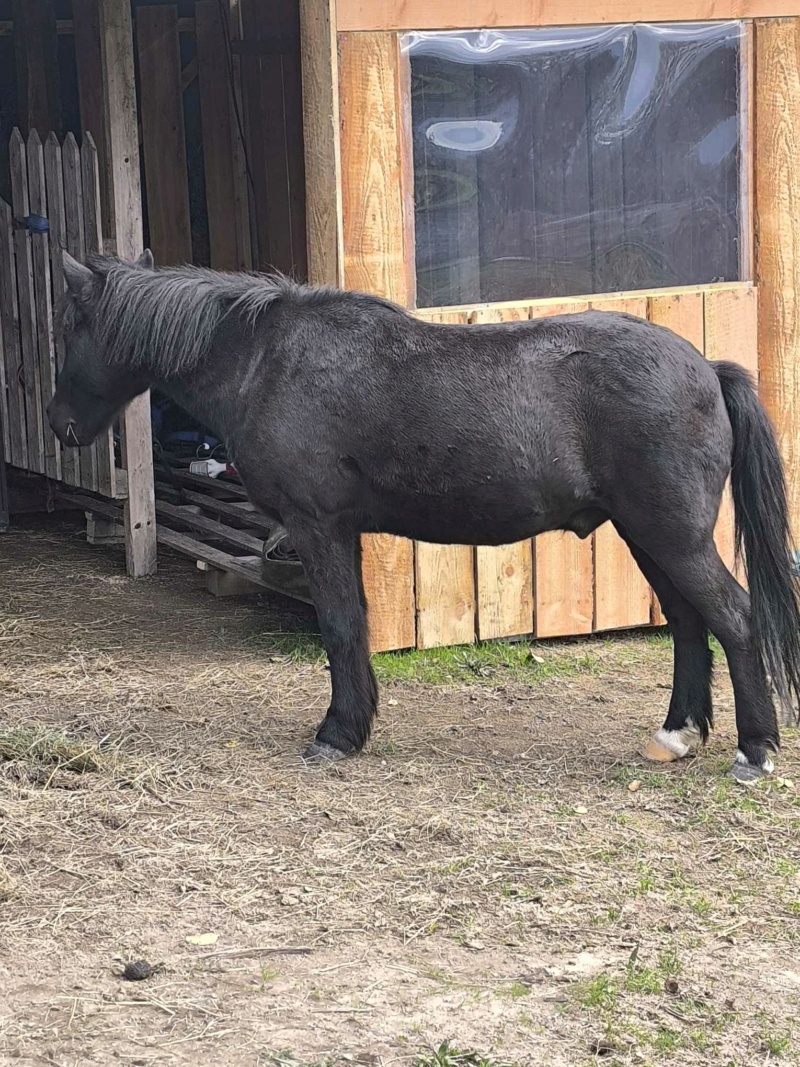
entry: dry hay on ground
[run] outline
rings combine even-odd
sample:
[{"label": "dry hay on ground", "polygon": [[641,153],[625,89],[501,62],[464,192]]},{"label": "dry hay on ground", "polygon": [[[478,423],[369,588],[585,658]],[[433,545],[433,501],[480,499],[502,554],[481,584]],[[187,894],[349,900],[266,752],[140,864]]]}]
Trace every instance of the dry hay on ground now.
[{"label": "dry hay on ground", "polygon": [[[798,1063],[800,971],[800,744],[791,734],[779,764],[783,779],[749,792],[724,778],[735,745],[729,687],[721,669],[716,690],[721,728],[696,762],[652,771],[635,753],[665,712],[671,667],[668,643],[640,636],[538,647],[536,654],[483,650],[379,660],[387,685],[376,736],[364,756],[329,769],[303,769],[296,754],[324,711],[329,680],[307,614],[274,600],[214,601],[187,564],[166,558],[158,578],[133,584],[122,576],[119,553],[89,548],[65,525],[41,525],[0,538],[0,917],[0,1063],[37,1064],[307,1065],[328,1063],[472,1065],[731,1064]],[[144,959],[157,971],[143,983],[120,978],[124,963]]]}]

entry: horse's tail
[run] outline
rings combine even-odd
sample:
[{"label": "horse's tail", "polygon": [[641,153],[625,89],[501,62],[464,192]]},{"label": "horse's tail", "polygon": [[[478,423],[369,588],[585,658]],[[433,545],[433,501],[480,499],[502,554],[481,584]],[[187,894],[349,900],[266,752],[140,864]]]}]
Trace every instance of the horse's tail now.
[{"label": "horse's tail", "polygon": [[793,572],[791,537],[784,470],[773,429],[766,412],[758,398],[750,375],[737,364],[716,361],[714,365],[732,427],[734,440],[732,459],[731,482],[735,513],[736,555],[744,548],[745,569],[751,597],[751,623],[758,652],[781,702],[788,707],[800,702],[800,609],[797,583]]}]

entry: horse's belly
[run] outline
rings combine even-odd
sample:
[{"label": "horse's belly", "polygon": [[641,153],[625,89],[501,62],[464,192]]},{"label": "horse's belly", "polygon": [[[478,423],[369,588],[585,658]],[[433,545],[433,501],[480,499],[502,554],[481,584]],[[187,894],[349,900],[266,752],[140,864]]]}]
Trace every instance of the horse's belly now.
[{"label": "horse's belly", "polygon": [[466,499],[449,496],[426,496],[415,494],[396,494],[389,500],[374,501],[369,510],[371,525],[378,531],[423,541],[445,544],[498,545],[513,543],[556,527],[563,516],[560,510],[545,506],[539,501],[503,498],[502,494],[473,495]]}]

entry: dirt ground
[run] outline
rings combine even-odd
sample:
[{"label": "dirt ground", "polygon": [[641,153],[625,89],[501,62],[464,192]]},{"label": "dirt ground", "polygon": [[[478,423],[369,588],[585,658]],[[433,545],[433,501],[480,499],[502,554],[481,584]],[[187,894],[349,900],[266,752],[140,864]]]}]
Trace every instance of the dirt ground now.
[{"label": "dirt ground", "polygon": [[[636,751],[664,717],[672,652],[666,639],[638,636],[521,649],[378,658],[384,696],[378,728],[366,754],[332,768],[306,768],[297,755],[327,706],[328,677],[308,612],[277,598],[214,600],[188,562],[165,557],[158,578],[134,583],[125,578],[119,550],[87,547],[77,528],[52,519],[15,527],[0,545],[0,1063],[23,1065],[314,1065],[347,1063],[435,1067],[626,1064],[800,1064],[800,738],[788,732],[776,780],[749,791],[724,778],[736,745],[725,664],[717,672],[718,730],[700,759],[678,766],[647,768]],[[134,959],[158,968],[147,981],[125,981],[119,972]]]}]

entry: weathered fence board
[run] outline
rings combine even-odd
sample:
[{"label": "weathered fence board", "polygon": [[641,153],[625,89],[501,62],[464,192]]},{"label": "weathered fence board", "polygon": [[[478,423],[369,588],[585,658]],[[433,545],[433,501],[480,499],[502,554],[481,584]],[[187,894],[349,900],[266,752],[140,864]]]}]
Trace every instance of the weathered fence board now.
[{"label": "weathered fence board", "polygon": [[[96,146],[91,134],[87,131],[84,135],[81,150],[81,168],[84,234],[87,254],[102,252],[103,242],[101,217],[99,164]],[[110,429],[101,435],[90,449],[93,488],[105,496],[115,496],[115,469],[113,439],[113,431]]]},{"label": "weathered fence board", "polygon": [[10,205],[0,199],[0,328],[3,338],[3,355],[5,367],[8,430],[9,446],[6,458],[9,463],[22,468],[27,468],[28,456],[24,388],[22,384],[22,357],[20,344],[12,211]]},{"label": "weathered fence board", "polygon": [[[50,231],[49,249],[50,253],[50,268],[54,307],[58,303],[64,292],[65,286],[63,267],[62,250],[67,248],[65,203],[61,145],[55,133],[50,133],[44,147],[44,156],[48,203],[48,212]],[[68,485],[80,486],[80,465],[78,449],[61,449],[61,477]],[[64,355],[63,348],[57,330],[54,335],[56,368],[63,364]]]},{"label": "weathered fence board", "polygon": [[[43,436],[43,449],[44,471],[50,479],[59,480],[61,476],[61,448],[47,420],[46,407],[55,390],[56,365],[50,263],[49,232],[32,232],[30,237],[33,272],[39,379],[37,398]],[[28,182],[30,211],[43,218],[48,218],[48,209],[43,148],[37,130],[31,130],[27,143]]]},{"label": "weathered fence board", "polygon": [[26,147],[19,130],[12,131],[9,149],[11,175],[14,243],[16,266],[20,339],[22,354],[22,375],[25,399],[28,468],[38,473],[45,474],[43,423],[40,403],[41,387],[38,358],[38,347],[32,253],[30,232],[25,224],[18,220],[26,219],[30,215]]},{"label": "weathered fence board", "polygon": [[26,144],[16,129],[11,136],[9,153],[14,207],[0,201],[0,382],[7,459],[12,465],[112,497],[118,495],[112,431],[102,436],[94,445],[79,449],[63,449],[48,425],[46,410],[55,389],[58,369],[64,355],[55,325],[55,308],[64,291],[63,249],[82,260],[88,252],[99,252],[103,247],[97,150],[90,133],[86,132],[82,150],[71,133],[62,144],[52,132],[43,146],[37,131],[31,131]]}]

